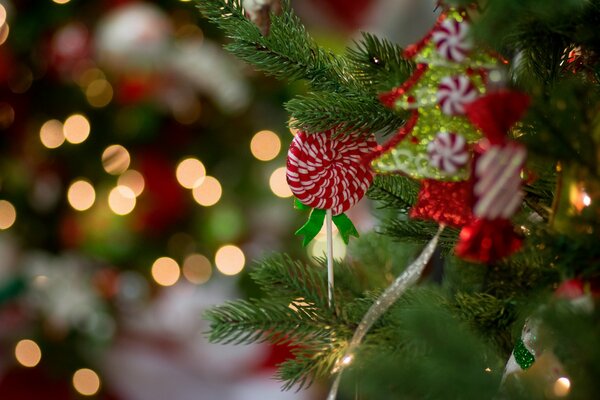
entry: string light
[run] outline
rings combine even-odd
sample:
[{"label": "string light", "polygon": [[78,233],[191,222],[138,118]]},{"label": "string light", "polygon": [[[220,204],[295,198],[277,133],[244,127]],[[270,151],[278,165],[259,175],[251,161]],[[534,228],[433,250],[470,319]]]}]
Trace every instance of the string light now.
[{"label": "string light", "polygon": [[104,107],[109,104],[112,100],[114,92],[112,87],[109,82],[105,79],[101,78],[93,81],[89,84],[85,90],[85,94],[89,104],[96,108],[100,108]]},{"label": "string light", "polygon": [[556,397],[564,397],[568,395],[570,391],[571,384],[570,380],[566,377],[559,377],[555,382],[553,386],[553,391]]},{"label": "string light", "polygon": [[64,143],[65,139],[63,131],[63,126],[61,122],[55,119],[52,119],[44,123],[40,129],[40,140],[42,144],[46,147],[50,149],[54,149],[60,147]]},{"label": "string light", "polygon": [[587,207],[591,205],[591,199],[590,197],[587,193],[583,193],[582,200],[583,203],[585,207]]},{"label": "string light", "polygon": [[183,274],[188,281],[195,284],[202,284],[208,281],[212,274],[211,264],[209,260],[204,256],[200,254],[191,254],[184,260],[183,267]]},{"label": "string light", "polygon": [[15,223],[16,219],[16,210],[14,206],[9,202],[5,200],[0,200],[0,230],[4,230],[8,229]]},{"label": "string light", "polygon": [[73,376],[72,382],[74,387],[77,392],[83,395],[88,396],[93,396],[99,391],[101,382],[99,377],[97,373],[89,368],[83,368],[76,371]]},{"label": "string light", "polygon": [[192,194],[193,192],[193,197],[196,202],[201,205],[207,207],[211,206],[217,203],[220,199],[222,195],[222,188],[220,182],[215,178],[210,176],[206,176],[201,185],[194,188]]},{"label": "string light", "polygon": [[42,354],[41,350],[38,344],[32,340],[27,339],[23,339],[16,344],[15,349],[15,357],[18,362],[23,366],[31,368],[37,366],[41,360]]},{"label": "string light", "polygon": [[77,180],[72,183],[69,188],[67,194],[67,199],[72,208],[78,211],[84,211],[90,208],[94,204],[96,196],[95,190],[91,183],[86,180]]},{"label": "string light", "polygon": [[286,176],[286,167],[280,167],[273,171],[270,177],[269,182],[270,188],[273,193],[277,196],[281,198],[288,198],[293,196],[293,194],[287,183]]},{"label": "string light", "polygon": [[140,196],[142,194],[145,187],[145,180],[142,174],[135,170],[126,170],[123,174],[119,176],[118,181],[117,180],[118,185],[127,187],[131,189],[136,197]]},{"label": "string light", "polygon": [[252,155],[260,161],[269,161],[277,157],[281,149],[281,141],[276,133],[268,130],[264,130],[256,133],[251,140],[250,147]]},{"label": "string light", "polygon": [[217,268],[222,274],[230,276],[236,275],[243,270],[245,263],[245,256],[242,250],[238,247],[234,245],[225,245],[217,250],[215,257],[215,264]]},{"label": "string light", "polygon": [[201,185],[203,181],[206,176],[206,170],[202,162],[195,158],[188,158],[181,161],[178,165],[176,169],[176,177],[181,186],[188,189],[193,189]]},{"label": "string light", "polygon": [[108,201],[110,209],[117,215],[126,215],[132,212],[136,205],[136,198],[135,194],[132,189],[126,186],[120,185],[111,190],[109,194]]},{"label": "string light", "polygon": [[73,144],[78,144],[84,142],[88,137],[90,133],[91,128],[88,119],[84,116],[80,114],[73,114],[66,119],[63,127],[63,131],[65,139],[69,142]]},{"label": "string light", "polygon": [[174,259],[167,257],[160,257],[154,262],[152,266],[151,271],[152,276],[156,283],[162,286],[171,286],[175,284],[179,279],[180,275],[180,269],[178,263]]},{"label": "string light", "polygon": [[107,173],[114,175],[118,175],[124,172],[128,169],[131,160],[129,153],[123,146],[119,145],[111,145],[105,149],[102,155],[102,161],[103,167]]}]

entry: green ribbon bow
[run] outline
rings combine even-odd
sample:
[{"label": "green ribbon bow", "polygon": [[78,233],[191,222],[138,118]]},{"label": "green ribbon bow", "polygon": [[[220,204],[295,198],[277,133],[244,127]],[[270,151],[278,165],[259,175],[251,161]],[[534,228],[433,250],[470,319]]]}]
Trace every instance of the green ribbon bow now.
[{"label": "green ribbon bow", "polygon": [[[308,221],[299,229],[294,234],[304,236],[303,241],[303,246],[305,247],[314,239],[321,229],[325,220],[326,210],[314,208],[311,212]],[[342,213],[333,217],[332,220],[337,227],[344,242],[344,243],[348,244],[351,236],[359,237],[359,235],[351,220],[348,218],[346,214]],[[301,210],[306,210],[311,208],[301,203],[298,199],[294,199],[295,208]]]}]

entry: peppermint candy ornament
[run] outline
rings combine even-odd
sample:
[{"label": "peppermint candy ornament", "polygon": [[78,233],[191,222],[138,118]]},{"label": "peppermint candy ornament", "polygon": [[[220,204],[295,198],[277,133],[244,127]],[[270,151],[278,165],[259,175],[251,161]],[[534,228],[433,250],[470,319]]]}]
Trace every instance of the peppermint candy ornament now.
[{"label": "peppermint candy ornament", "polygon": [[440,82],[436,96],[440,108],[444,114],[452,116],[465,114],[465,106],[475,100],[478,96],[477,90],[469,78],[464,75],[458,75],[444,78]]},{"label": "peppermint candy ornament", "polygon": [[463,20],[462,22],[456,19],[445,19],[440,25],[432,34],[432,39],[435,45],[437,52],[444,58],[449,61],[459,63],[464,60],[473,46],[468,36],[469,24]]},{"label": "peppermint candy ornament", "polygon": [[469,159],[469,155],[466,141],[463,136],[455,133],[440,132],[433,141],[429,143],[427,148],[429,161],[431,165],[447,174],[451,174],[456,173],[462,167],[466,165]]},{"label": "peppermint candy ornament", "polygon": [[343,213],[354,205],[363,197],[373,180],[373,174],[370,168],[362,162],[362,158],[374,150],[377,144],[372,135],[366,138],[354,134],[343,136],[333,137],[333,131],[309,134],[300,131],[294,138],[288,151],[287,172],[287,181],[291,190],[301,203],[307,206],[318,209],[330,209],[334,216]]}]

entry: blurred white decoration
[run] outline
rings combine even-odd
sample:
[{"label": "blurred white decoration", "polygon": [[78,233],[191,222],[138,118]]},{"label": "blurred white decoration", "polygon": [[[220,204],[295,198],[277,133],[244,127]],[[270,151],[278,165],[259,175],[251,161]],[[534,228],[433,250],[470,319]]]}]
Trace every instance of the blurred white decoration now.
[{"label": "blurred white decoration", "polygon": [[173,28],[167,13],[151,3],[135,2],[117,8],[106,15],[100,20],[96,33],[96,51],[98,63],[116,73],[134,73],[138,71],[158,73],[168,76],[167,83],[170,86],[159,91],[163,96],[162,100],[173,112],[178,112],[193,100],[192,88],[210,97],[226,112],[239,112],[249,104],[250,91],[241,71],[240,63],[223,51],[220,47],[202,38],[176,40],[173,34]]},{"label": "blurred white decoration", "polygon": [[146,68],[151,69],[162,64],[164,55],[169,50],[172,31],[172,26],[165,12],[156,6],[148,3],[134,2],[117,8],[107,14],[99,21],[96,33],[96,48],[99,62],[115,69],[132,68]]},{"label": "blurred white decoration", "polygon": [[240,400],[267,399],[275,398],[283,400],[306,400],[311,392],[281,392],[281,384],[274,379],[271,373],[259,369],[267,356],[267,345],[239,346],[207,343],[204,333],[209,329],[208,322],[202,319],[202,313],[207,309],[237,296],[230,280],[212,280],[200,289],[196,286],[183,281],[162,291],[159,297],[144,310],[132,318],[124,319],[125,331],[121,338],[105,357],[103,371],[108,382],[122,397],[131,400],[162,400],[166,398],[181,400],[214,399]]},{"label": "blurred white decoration", "polygon": [[71,329],[77,329],[95,335],[94,329],[100,328],[102,337],[110,336],[114,330],[113,321],[107,321],[110,317],[102,311],[104,307],[103,301],[91,283],[91,274],[93,270],[87,260],[73,254],[65,254],[57,257],[41,252],[32,252],[25,255],[21,261],[25,276],[29,279],[31,287],[26,295],[29,305],[40,312],[54,328],[65,331]]},{"label": "blurred white decoration", "polygon": [[49,212],[55,207],[61,197],[63,189],[60,178],[55,172],[43,172],[36,177],[33,183],[33,186],[29,195],[29,202],[32,208],[39,212]]}]

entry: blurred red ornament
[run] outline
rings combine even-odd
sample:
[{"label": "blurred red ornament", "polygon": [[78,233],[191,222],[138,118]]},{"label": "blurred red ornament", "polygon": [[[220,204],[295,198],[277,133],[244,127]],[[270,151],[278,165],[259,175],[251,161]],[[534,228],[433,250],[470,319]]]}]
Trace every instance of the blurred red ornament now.
[{"label": "blurred red ornament", "polygon": [[492,220],[482,219],[478,219],[473,223],[465,227],[460,231],[459,241],[456,247],[455,251],[458,256],[469,261],[488,263],[505,257],[519,250],[522,244],[522,239],[520,235],[516,233],[513,226],[509,220],[503,219]]},{"label": "blurred red ornament", "polygon": [[471,210],[471,186],[468,181],[462,182],[448,182],[438,181],[431,179],[424,179],[421,183],[421,187],[416,204],[410,209],[410,218],[433,220],[441,224],[457,227],[461,227],[471,222],[473,218]]},{"label": "blurred red ornament", "polygon": [[52,37],[50,43],[49,54],[51,67],[62,76],[67,76],[77,70],[85,61],[90,59],[91,55],[91,37],[85,25],[78,23],[70,23],[56,31]]},{"label": "blurred red ornament", "polygon": [[352,30],[357,29],[365,19],[365,16],[374,1],[372,0],[355,0],[351,1],[343,0],[313,0],[314,3],[330,12],[331,16],[344,25],[347,29]]}]

